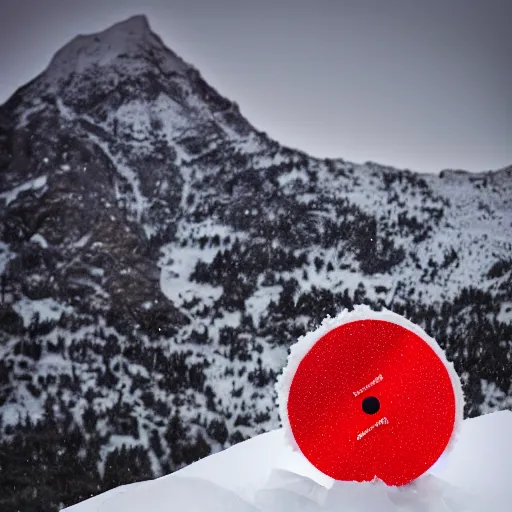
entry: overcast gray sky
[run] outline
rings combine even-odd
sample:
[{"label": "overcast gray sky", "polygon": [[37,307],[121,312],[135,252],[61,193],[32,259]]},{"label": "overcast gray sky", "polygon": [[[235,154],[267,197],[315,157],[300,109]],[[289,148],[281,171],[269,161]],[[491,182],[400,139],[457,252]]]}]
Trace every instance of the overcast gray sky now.
[{"label": "overcast gray sky", "polygon": [[152,27],[173,50],[200,70],[206,80],[224,95],[239,103],[242,112],[253,124],[282,143],[321,157],[339,157],[358,162],[369,160],[425,172],[437,172],[444,168],[461,168],[473,171],[501,168],[512,163],[512,0],[116,0],[2,0],[0,10],[0,102],[46,67],[54,52],[76,35],[99,31],[134,14],[146,13]]}]

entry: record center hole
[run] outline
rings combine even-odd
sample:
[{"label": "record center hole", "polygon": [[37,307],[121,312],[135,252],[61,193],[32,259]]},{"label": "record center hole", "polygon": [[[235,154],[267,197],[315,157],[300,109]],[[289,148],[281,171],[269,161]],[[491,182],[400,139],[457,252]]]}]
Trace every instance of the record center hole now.
[{"label": "record center hole", "polygon": [[362,407],[363,411],[367,414],[372,415],[376,413],[380,410],[380,404],[379,400],[375,397],[374,396],[370,396],[370,397],[365,398],[362,403]]}]

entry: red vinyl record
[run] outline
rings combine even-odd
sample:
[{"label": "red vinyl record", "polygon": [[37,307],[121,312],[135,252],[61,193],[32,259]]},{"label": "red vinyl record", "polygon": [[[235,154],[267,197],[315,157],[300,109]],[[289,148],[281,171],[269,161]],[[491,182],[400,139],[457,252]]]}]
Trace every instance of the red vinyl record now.
[{"label": "red vinyl record", "polygon": [[379,313],[360,308],[351,314],[357,319],[350,321],[350,313],[329,328],[323,327],[302,341],[302,355],[288,370],[288,384],[281,393],[286,419],[285,426],[290,429],[294,441],[301,452],[317,469],[336,480],[351,481],[371,481],[377,478],[389,485],[405,485],[426,472],[438,459],[449,445],[462,414],[460,382],[452,367],[448,365],[440,348],[418,327],[391,312]]}]

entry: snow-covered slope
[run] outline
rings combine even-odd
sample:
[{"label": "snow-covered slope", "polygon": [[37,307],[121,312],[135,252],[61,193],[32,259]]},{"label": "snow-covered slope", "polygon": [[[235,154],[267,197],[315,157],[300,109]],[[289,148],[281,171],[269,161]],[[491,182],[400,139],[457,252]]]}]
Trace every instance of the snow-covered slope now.
[{"label": "snow-covered slope", "polygon": [[[0,266],[3,304],[0,308],[0,452],[21,453],[27,468],[13,462],[12,474],[32,475],[18,480],[28,498],[49,488],[37,466],[59,468],[59,461],[80,461],[82,489],[63,483],[58,499],[69,505],[95,489],[169,473],[211,453],[278,426],[273,385],[286,360],[289,345],[324,318],[360,302],[402,313],[440,342],[463,381],[467,416],[512,407],[512,167],[478,175],[449,170],[436,177],[369,163],[359,165],[341,160],[321,160],[282,146],[250,125],[233,102],[223,97],[203,80],[199,72],[164,46],[139,15],[98,33],[76,38],[58,52],[44,72],[14,94],[0,109]],[[123,478],[110,468],[120,465],[131,470]],[[54,494],[48,495],[47,508],[55,510]]]},{"label": "snow-covered slope", "polygon": [[504,411],[464,421],[458,441],[453,450],[439,461],[427,474],[406,487],[388,487],[378,482],[360,483],[334,481],[319,473],[297,452],[292,451],[280,429],[256,437],[191,465],[171,475],[156,480],[123,486],[66,509],[70,512],[164,512],[171,508],[181,512],[248,511],[285,512],[292,511],[301,512],[350,510],[356,512],[507,512],[512,501],[510,478],[512,471],[512,411]]}]

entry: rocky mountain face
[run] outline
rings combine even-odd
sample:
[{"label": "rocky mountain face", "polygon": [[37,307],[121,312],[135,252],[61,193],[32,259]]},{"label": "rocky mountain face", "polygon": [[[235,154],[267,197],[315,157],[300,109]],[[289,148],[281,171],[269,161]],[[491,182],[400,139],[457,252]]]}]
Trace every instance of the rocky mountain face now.
[{"label": "rocky mountain face", "polygon": [[77,37],[57,53],[44,73],[16,92],[0,110],[0,510],[57,510],[115,485],[167,473],[246,438],[279,425],[272,386],[286,360],[288,345],[327,316],[359,302],[391,309],[422,325],[446,350],[462,378],[470,417],[512,405],[512,167],[478,174],[447,170],[435,177],[369,163],[361,165],[339,160],[320,160],[282,146],[251,126],[234,103],[219,95],[195,69],[166,48],[139,15],[95,35]]}]

